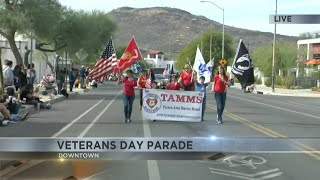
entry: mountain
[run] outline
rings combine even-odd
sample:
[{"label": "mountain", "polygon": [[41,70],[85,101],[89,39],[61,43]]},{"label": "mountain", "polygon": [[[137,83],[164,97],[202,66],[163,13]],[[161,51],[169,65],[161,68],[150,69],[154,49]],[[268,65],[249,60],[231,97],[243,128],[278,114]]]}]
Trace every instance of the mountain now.
[{"label": "mountain", "polygon": [[[116,46],[126,46],[133,34],[143,54],[148,50],[153,49],[163,51],[168,57],[170,52],[171,59],[172,58],[176,57],[178,51],[182,48],[189,42],[196,38],[209,29],[211,22],[215,31],[222,31],[222,24],[211,20],[203,16],[197,16],[185,11],[179,9],[163,7],[145,8],[136,8],[124,7],[115,9],[107,14],[118,23],[118,30],[113,38]],[[228,33],[233,39],[235,50],[241,37],[251,51],[255,48],[272,42],[273,38],[273,33],[256,31],[238,28],[226,25],[225,26],[225,33]],[[298,37],[281,35],[277,35],[277,40],[285,41],[291,43],[296,44]]]}]

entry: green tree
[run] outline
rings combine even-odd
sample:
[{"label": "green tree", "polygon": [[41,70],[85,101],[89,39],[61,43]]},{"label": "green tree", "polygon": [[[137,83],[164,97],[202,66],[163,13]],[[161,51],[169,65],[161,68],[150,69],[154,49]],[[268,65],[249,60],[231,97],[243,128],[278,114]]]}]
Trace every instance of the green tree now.
[{"label": "green tree", "polygon": [[[200,46],[202,40],[203,42],[203,52],[201,52],[206,62],[209,62],[210,58],[210,31],[204,33],[202,38],[202,35],[187,45],[182,49],[179,52],[175,66],[176,68],[181,70],[186,63],[188,58],[190,59],[192,65],[193,65],[196,53],[197,46]],[[220,59],[222,58],[221,49],[222,49],[221,44],[222,46],[222,33],[218,32],[212,32],[212,56],[215,60],[215,65],[219,64]],[[233,55],[234,57],[234,50],[232,46],[232,38],[227,34],[225,34],[225,46],[224,50],[225,58],[226,59],[228,60],[228,64],[232,64],[232,60],[231,59]]]},{"label": "green tree", "polygon": [[[298,51],[296,46],[295,45],[284,42],[277,42],[276,44],[275,61],[275,73],[277,74],[279,71],[279,69],[287,69],[296,67],[297,63],[297,55]],[[252,57],[255,67],[259,68],[260,71],[267,77],[271,77],[272,73],[272,54],[273,48],[272,44],[269,44],[255,49],[252,54]]]},{"label": "green tree", "polygon": [[[15,37],[17,34],[24,35],[25,38],[29,38],[32,32],[37,42],[36,45],[36,49],[45,52],[56,52],[60,55],[62,55],[64,51],[68,51],[70,55],[70,58],[77,59],[75,53],[82,48],[86,50],[89,56],[86,60],[89,61],[96,61],[106,44],[112,34],[116,30],[116,25],[104,12],[98,11],[87,12],[83,11],[74,11],[63,6],[56,0],[29,0],[22,3],[18,0],[3,0],[0,5],[0,34],[7,38],[9,42],[16,59],[17,63],[22,64],[22,58],[15,44]],[[24,64],[28,64],[28,59],[29,51],[27,51]]]},{"label": "green tree", "polygon": [[316,33],[306,32],[305,33],[301,33],[299,36],[300,39],[309,39],[316,38],[320,38],[320,33]]}]

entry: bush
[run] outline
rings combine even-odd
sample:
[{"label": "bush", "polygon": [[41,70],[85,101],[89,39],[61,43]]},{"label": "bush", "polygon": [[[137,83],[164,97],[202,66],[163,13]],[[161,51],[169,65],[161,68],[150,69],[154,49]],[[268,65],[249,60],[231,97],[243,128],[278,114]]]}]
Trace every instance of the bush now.
[{"label": "bush", "polygon": [[313,88],[312,86],[311,91],[316,91],[320,92],[320,88],[314,87]]},{"label": "bush", "polygon": [[294,86],[294,78],[291,76],[285,76],[287,77],[282,77],[282,81],[281,85],[285,86],[288,90],[291,86]]},{"label": "bush", "polygon": [[261,78],[255,77],[256,81],[255,80],[255,84],[260,85],[262,84],[262,82]]},{"label": "bush", "polygon": [[267,87],[271,87],[272,83],[272,78],[267,78],[266,82],[265,80],[265,84]]},{"label": "bush", "polygon": [[239,83],[239,81],[236,77],[234,80],[235,83]]}]

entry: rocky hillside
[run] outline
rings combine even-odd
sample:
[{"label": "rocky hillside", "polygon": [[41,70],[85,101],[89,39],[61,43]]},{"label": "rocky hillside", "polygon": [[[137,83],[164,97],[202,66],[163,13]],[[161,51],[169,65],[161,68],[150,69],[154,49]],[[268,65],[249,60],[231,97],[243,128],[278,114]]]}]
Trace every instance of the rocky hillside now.
[{"label": "rocky hillside", "polygon": [[[159,7],[151,8],[136,8],[123,7],[114,10],[108,13],[111,17],[118,22],[118,30],[113,38],[116,46],[121,45],[126,46],[131,36],[134,35],[138,44],[141,49],[146,50],[153,49],[163,51],[167,56],[170,51],[171,57],[176,57],[178,50],[182,48],[189,42],[201,35],[201,33],[207,31],[212,22],[213,28],[217,31],[222,31],[222,24],[212,21],[205,17],[194,15],[180,9]],[[235,49],[241,37],[247,45],[249,45],[251,51],[256,47],[272,42],[273,38],[273,33],[248,30],[225,25],[225,32],[233,37],[234,45]],[[297,37],[278,35],[277,39],[295,44],[299,37]]]}]

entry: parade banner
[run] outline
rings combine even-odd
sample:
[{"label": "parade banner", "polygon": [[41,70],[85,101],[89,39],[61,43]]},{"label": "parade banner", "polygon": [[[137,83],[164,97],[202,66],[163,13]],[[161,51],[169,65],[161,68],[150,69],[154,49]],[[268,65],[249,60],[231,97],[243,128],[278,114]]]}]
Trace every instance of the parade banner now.
[{"label": "parade banner", "polygon": [[155,89],[144,89],[143,94],[143,101],[142,116],[144,120],[157,120],[176,121],[199,122],[201,121],[202,104],[203,100],[204,94],[200,92],[182,91],[165,90]]}]

